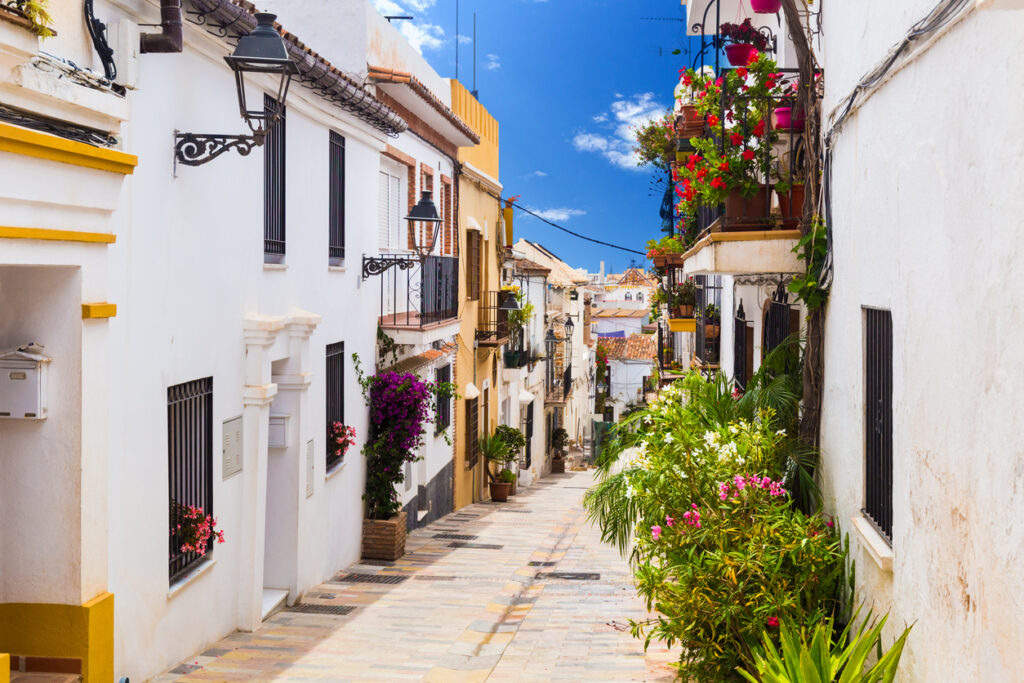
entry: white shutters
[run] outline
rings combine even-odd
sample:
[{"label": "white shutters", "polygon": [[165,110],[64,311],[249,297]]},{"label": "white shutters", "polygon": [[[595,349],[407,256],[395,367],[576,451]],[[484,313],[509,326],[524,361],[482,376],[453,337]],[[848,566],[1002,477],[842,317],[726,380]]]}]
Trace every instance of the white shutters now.
[{"label": "white shutters", "polygon": [[378,201],[379,213],[378,238],[380,251],[390,251],[404,249],[405,245],[400,243],[400,226],[402,218],[402,185],[400,177],[382,169],[379,173]]}]

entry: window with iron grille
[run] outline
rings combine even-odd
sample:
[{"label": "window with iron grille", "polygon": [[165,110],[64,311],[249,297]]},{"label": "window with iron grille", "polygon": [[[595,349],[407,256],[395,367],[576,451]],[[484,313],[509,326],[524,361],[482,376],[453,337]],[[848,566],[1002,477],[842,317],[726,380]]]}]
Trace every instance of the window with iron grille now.
[{"label": "window with iron grille", "polygon": [[264,149],[264,261],[270,263],[283,263],[285,252],[285,133],[286,127],[284,103],[279,106],[275,99],[265,94],[264,107],[269,117],[276,109],[280,109],[280,121],[267,132]]},{"label": "window with iron grille", "polygon": [[329,261],[330,265],[342,265],[345,255],[345,138],[331,130],[329,138]]},{"label": "window with iron grille", "polygon": [[345,424],[344,413],[344,342],[338,342],[326,346],[326,414],[328,441],[326,464],[327,470],[344,460],[342,454],[335,454],[330,442],[330,436],[335,423]]},{"label": "window with iron grille", "polygon": [[[213,515],[213,474],[212,377],[168,387],[167,435],[168,441],[169,528],[175,532],[184,521],[182,513],[190,506],[200,508],[205,515]],[[181,532],[169,533],[169,578],[172,583],[205,557],[196,552],[183,551],[182,546],[187,540]],[[207,557],[213,548],[212,534],[207,546]]]},{"label": "window with iron grille", "polygon": [[890,311],[864,308],[865,336],[865,491],[863,512],[877,527],[891,543],[893,518],[893,465],[892,374],[893,358],[892,335],[892,319]]},{"label": "window with iron grille", "polygon": [[475,468],[479,460],[479,398],[473,399],[466,399],[466,459],[467,469],[471,469]]},{"label": "window with iron grille", "polygon": [[467,298],[471,300],[479,300],[480,297],[481,235],[478,231],[472,230],[467,230]]},{"label": "window with iron grille", "polygon": [[532,441],[534,433],[534,402],[532,401],[526,406],[525,427],[525,437],[526,441],[525,448],[525,457],[524,468],[529,469],[532,463]]},{"label": "window with iron grille", "polygon": [[[436,409],[435,430],[435,436],[439,435],[447,429],[451,423],[451,397],[439,390],[435,394]],[[451,383],[451,365],[445,365],[444,367],[435,369],[435,383],[439,388],[442,383]]]}]

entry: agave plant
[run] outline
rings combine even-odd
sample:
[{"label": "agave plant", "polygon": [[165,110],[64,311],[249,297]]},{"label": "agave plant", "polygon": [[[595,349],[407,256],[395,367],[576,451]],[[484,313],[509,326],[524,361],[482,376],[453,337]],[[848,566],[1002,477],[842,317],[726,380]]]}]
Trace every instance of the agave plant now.
[{"label": "agave plant", "polygon": [[[804,628],[798,631],[783,622],[779,634],[780,648],[776,648],[770,633],[763,634],[763,652],[755,657],[756,675],[744,670],[738,670],[744,679],[753,683],[891,683],[894,679],[903,649],[912,626],[907,628],[888,651],[882,652],[881,636],[888,614],[872,626],[870,615],[854,633],[849,625],[835,638],[832,620],[827,620],[817,625],[810,637]],[[873,650],[877,653],[876,663],[866,668],[866,663]]]}]

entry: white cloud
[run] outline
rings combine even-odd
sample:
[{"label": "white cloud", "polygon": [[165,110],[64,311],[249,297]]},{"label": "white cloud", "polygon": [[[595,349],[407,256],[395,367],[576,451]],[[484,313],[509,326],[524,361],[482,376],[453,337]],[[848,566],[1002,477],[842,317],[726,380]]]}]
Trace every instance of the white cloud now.
[{"label": "white cloud", "polygon": [[[396,20],[394,24],[398,30],[418,53],[422,53],[424,48],[429,49],[437,49],[445,45],[445,32],[441,26],[428,23],[418,23],[408,20]],[[383,15],[407,15],[427,10],[435,4],[437,0],[403,0],[403,4],[390,0],[372,0],[373,7]]]},{"label": "white cloud", "polygon": [[586,215],[586,211],[577,209],[567,208],[554,208],[541,210],[531,207],[526,207],[540,218],[555,222],[564,222],[569,220],[574,217]]},{"label": "white cloud", "polygon": [[460,34],[457,35],[457,39],[460,44],[467,44],[472,42],[472,37],[470,36]]},{"label": "white cloud", "polygon": [[485,64],[484,62],[483,68],[487,70],[494,70],[499,69],[501,65],[499,60],[499,56],[494,54],[487,54]]},{"label": "white cloud", "polygon": [[579,132],[573,138],[573,145],[578,151],[599,153],[616,166],[626,169],[637,169],[637,158],[633,150],[635,142],[635,129],[660,116],[665,112],[666,107],[655,101],[653,93],[647,92],[625,97],[617,92],[608,112],[593,117],[594,122],[601,124],[606,130],[602,132]]},{"label": "white cloud", "polygon": [[531,176],[538,177],[546,177],[548,174],[545,172],[540,170],[536,170],[530,174]]}]

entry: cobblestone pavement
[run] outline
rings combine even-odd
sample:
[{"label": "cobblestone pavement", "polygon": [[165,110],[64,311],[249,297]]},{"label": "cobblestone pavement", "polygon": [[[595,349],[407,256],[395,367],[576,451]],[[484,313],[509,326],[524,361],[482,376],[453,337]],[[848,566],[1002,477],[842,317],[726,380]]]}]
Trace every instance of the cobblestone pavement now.
[{"label": "cobblestone pavement", "polygon": [[[654,643],[648,651],[628,633],[628,619],[645,617],[646,610],[633,591],[627,564],[614,549],[600,542],[599,533],[587,521],[580,501],[593,476],[589,471],[549,476],[504,504],[481,503],[463,509],[409,535],[405,556],[396,562],[354,564],[304,596],[300,604],[271,616],[257,633],[235,633],[155,679],[154,683],[177,681],[425,681],[437,683],[547,681],[671,681],[670,653]],[[344,581],[351,574],[385,577],[394,584]],[[346,614],[307,613],[311,606],[333,607]]]}]

